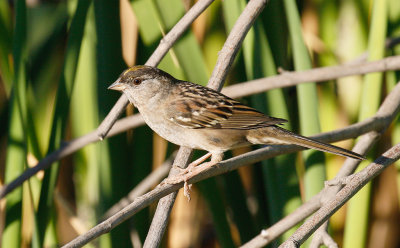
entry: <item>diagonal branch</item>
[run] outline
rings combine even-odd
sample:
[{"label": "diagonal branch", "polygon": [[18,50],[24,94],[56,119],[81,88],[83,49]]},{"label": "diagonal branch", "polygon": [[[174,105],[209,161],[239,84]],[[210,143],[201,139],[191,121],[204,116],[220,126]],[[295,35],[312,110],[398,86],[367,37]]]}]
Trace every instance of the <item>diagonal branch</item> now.
[{"label": "diagonal branch", "polygon": [[244,83],[230,86],[223,89],[222,92],[227,95],[233,97],[237,97],[250,95],[262,92],[276,88],[282,88],[296,85],[300,83],[313,82],[318,82],[332,80],[341,77],[353,75],[364,74],[374,72],[380,72],[390,70],[398,70],[400,66],[400,56],[392,56],[378,61],[361,63],[340,65],[336,66],[324,67],[298,72],[285,72],[279,75],[254,80]]}]

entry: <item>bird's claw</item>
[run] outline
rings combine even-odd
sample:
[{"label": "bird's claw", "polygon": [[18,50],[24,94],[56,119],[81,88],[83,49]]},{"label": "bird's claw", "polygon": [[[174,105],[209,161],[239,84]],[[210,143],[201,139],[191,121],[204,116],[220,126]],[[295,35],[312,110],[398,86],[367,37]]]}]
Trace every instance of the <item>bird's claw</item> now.
[{"label": "bird's claw", "polygon": [[184,183],[184,195],[187,199],[189,203],[191,199],[190,195],[190,191],[192,186],[192,184],[188,184],[186,180]]},{"label": "bird's claw", "polygon": [[172,184],[170,185],[178,184],[182,182],[184,182],[184,196],[187,197],[188,201],[190,201],[190,192],[192,184],[188,184],[188,181],[191,177],[192,169],[194,168],[187,167],[189,168],[181,169],[183,168],[178,168],[180,171],[180,173],[170,178],[166,178],[163,183],[164,184]]}]

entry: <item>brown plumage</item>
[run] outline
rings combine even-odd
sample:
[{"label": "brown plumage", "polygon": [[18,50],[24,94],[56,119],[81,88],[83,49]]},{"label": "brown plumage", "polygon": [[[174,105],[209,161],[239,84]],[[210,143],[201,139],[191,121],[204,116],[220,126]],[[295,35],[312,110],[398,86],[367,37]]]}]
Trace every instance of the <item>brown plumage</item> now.
[{"label": "brown plumage", "polygon": [[275,124],[279,124],[287,122],[287,120],[271,117],[241,103],[209,88],[188,82],[178,81],[180,87],[179,98],[172,100],[167,107],[168,115],[166,116],[184,128],[204,128],[223,129],[246,130],[270,126]]},{"label": "brown plumage", "polygon": [[[171,142],[179,145],[208,151],[211,155],[211,161],[203,164],[202,169],[206,168],[220,162],[225,151],[237,147],[253,144],[293,144],[360,160],[366,159],[361,155],[345,149],[318,141],[293,133],[278,126],[287,120],[268,116],[258,111],[207,87],[176,79],[167,73],[154,67],[144,66],[135,66],[123,72],[117,81],[108,88],[123,91],[131,102],[136,106],[148,125],[161,136]],[[186,173],[199,163],[206,159],[202,159],[191,164]],[[181,177],[185,182],[188,177],[184,172]]]}]

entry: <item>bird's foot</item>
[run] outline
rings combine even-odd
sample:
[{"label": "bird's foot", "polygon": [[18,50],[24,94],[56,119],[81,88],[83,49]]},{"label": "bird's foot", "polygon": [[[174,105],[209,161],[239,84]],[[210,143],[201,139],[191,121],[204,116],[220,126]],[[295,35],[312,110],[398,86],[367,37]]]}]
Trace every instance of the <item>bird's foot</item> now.
[{"label": "bird's foot", "polygon": [[164,183],[171,184],[176,184],[184,182],[184,196],[187,197],[188,201],[190,201],[190,190],[192,185],[188,183],[189,180],[195,176],[199,174],[210,167],[218,163],[222,160],[222,154],[218,154],[217,156],[213,156],[210,162],[203,162],[207,159],[213,154],[209,153],[208,153],[195,161],[188,165],[188,167],[184,169],[180,169],[181,171],[178,175],[168,178],[164,180]]},{"label": "bird's foot", "polygon": [[187,182],[192,176],[188,177],[192,172],[195,167],[202,163],[212,155],[211,153],[207,153],[207,154],[189,164],[186,168],[174,167],[180,171],[177,175],[171,177],[164,180],[164,183],[171,184],[177,184],[183,182]]},{"label": "bird's foot", "polygon": [[184,182],[184,196],[187,197],[188,201],[190,201],[190,192],[192,185],[193,184],[188,184],[188,180],[192,178],[194,176],[192,172],[192,171],[194,167],[188,167],[184,169],[178,169],[181,171],[180,173],[170,178],[166,178],[163,182],[163,184],[178,184]]}]

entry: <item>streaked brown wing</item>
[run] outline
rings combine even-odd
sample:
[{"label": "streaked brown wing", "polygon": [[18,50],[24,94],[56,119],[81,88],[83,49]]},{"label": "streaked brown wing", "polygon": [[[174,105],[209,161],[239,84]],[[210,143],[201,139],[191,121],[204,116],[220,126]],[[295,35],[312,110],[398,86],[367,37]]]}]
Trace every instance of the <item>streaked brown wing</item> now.
[{"label": "streaked brown wing", "polygon": [[197,129],[200,128],[227,129],[251,129],[269,126],[283,123],[288,121],[283,119],[266,116],[266,115],[233,99],[227,97],[220,93],[201,86],[185,82],[189,89],[181,93],[180,99],[171,102],[167,109],[167,113],[169,120],[174,122],[184,127]]},{"label": "streaked brown wing", "polygon": [[232,114],[228,119],[221,123],[221,128],[232,129],[252,129],[264,127],[273,125],[280,124],[287,122],[287,120],[279,118],[270,117],[248,106],[244,105],[239,102],[233,100],[233,110]]}]

